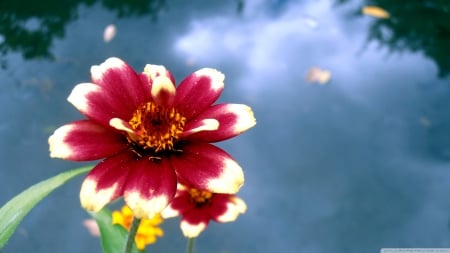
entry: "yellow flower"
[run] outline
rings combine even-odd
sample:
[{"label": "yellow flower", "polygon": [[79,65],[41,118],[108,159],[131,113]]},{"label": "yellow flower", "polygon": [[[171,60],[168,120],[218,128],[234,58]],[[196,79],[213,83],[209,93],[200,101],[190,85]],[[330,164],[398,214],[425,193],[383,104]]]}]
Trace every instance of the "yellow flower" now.
[{"label": "yellow flower", "polygon": [[[146,245],[152,244],[156,242],[157,237],[161,237],[164,235],[163,231],[159,226],[163,221],[162,217],[158,213],[150,219],[143,218],[138,228],[135,238],[135,242],[138,249],[141,250],[145,249]],[[121,211],[113,211],[112,216],[112,224],[118,224],[129,230],[133,219],[133,213],[129,207],[125,205],[122,207]]]}]

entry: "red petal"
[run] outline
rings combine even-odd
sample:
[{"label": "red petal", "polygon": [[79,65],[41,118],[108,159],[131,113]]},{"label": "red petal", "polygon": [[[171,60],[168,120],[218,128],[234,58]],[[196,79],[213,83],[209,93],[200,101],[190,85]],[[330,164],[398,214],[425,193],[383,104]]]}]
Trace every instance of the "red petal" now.
[{"label": "red petal", "polygon": [[108,59],[103,63],[97,66],[92,66],[91,73],[92,81],[100,86],[105,98],[109,100],[108,102],[112,107],[117,109],[122,107],[122,111],[127,113],[129,117],[119,117],[125,120],[129,120],[133,112],[140,105],[150,100],[150,86],[142,83],[137,73],[127,64],[121,60],[113,57]]},{"label": "red petal", "polygon": [[50,151],[50,156],[53,157],[77,161],[87,161],[101,159],[113,155],[126,148],[128,145],[126,141],[122,135],[89,120],[85,120],[81,121],[76,121],[58,128],[49,139]]},{"label": "red petal", "polygon": [[180,223],[180,226],[183,233],[185,237],[192,238],[197,237],[201,232],[205,230],[208,224],[210,219],[208,213],[205,212],[201,209],[192,209],[192,210],[184,214],[182,219]]},{"label": "red petal", "polygon": [[[240,214],[245,213],[247,206],[243,200],[233,195],[229,195],[217,194],[217,197],[220,197],[220,199],[212,199],[213,204],[212,202],[211,206],[215,206],[213,207],[224,205],[225,210],[224,208],[223,212],[218,208],[211,209],[210,213],[212,218],[213,219],[218,222],[228,222],[235,221]],[[221,204],[216,204],[217,200],[221,202]]]},{"label": "red petal", "polygon": [[115,96],[107,92],[99,85],[91,83],[82,83],[75,86],[67,100],[71,103],[81,112],[87,117],[92,120],[107,126],[111,118],[120,118],[129,120],[131,117],[131,113],[135,108],[130,104],[120,104]]},{"label": "red petal", "polygon": [[202,112],[218,99],[224,87],[223,80],[224,82],[224,75],[216,70],[206,68],[195,72],[182,81],[176,91],[176,95],[174,105],[179,108],[183,116],[189,119]]},{"label": "red petal", "polygon": [[229,200],[230,196],[229,194],[214,194],[210,200],[209,211],[210,217],[215,220],[226,212],[227,208],[227,204],[231,201]]},{"label": "red petal", "polygon": [[84,181],[81,188],[80,195],[81,204],[86,209],[90,211],[98,211],[113,200],[122,195],[126,180],[131,168],[130,168],[129,164],[135,160],[134,154],[130,152],[123,152],[115,156],[106,159],[91,170]]},{"label": "red petal", "polygon": [[183,214],[182,220],[183,220],[193,225],[201,223],[205,223],[208,224],[210,219],[210,214],[208,208],[193,208]]},{"label": "red petal", "polygon": [[178,191],[176,196],[170,203],[169,207],[179,214],[182,214],[188,210],[189,210],[195,207],[195,203],[191,201],[191,197],[189,193],[187,191],[183,190],[184,191]]},{"label": "red petal", "polygon": [[235,194],[240,188],[244,181],[244,177],[242,169],[226,152],[219,148],[207,143],[192,143],[183,147],[183,152],[178,155],[174,155],[170,157],[170,160],[174,169],[176,170],[178,178],[181,183],[194,188],[207,190],[216,193],[228,193]]},{"label": "red petal", "polygon": [[154,214],[159,213],[168,205],[175,195],[177,182],[175,173],[166,159],[151,159],[147,157],[142,157],[142,158],[134,161],[130,164],[133,168],[127,181],[124,195],[125,201],[130,208],[132,209],[135,216],[141,218],[151,218]]},{"label": "red petal", "polygon": [[251,108],[245,105],[239,104],[218,104],[209,108],[199,115],[185,126],[184,130],[187,132],[192,128],[196,127],[198,123],[207,119],[214,119],[218,121],[219,125],[218,129],[214,130],[203,131],[195,132],[185,137],[185,139],[208,142],[213,142],[220,141],[231,138],[242,133],[255,125],[256,121]]}]

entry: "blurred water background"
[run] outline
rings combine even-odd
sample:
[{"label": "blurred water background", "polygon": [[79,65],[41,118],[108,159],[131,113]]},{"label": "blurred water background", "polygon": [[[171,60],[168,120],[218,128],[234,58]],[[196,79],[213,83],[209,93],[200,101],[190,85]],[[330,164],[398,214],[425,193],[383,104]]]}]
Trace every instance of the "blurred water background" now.
[{"label": "blurred water background", "polygon": [[[450,247],[450,2],[446,0],[334,0],[242,0],[222,1],[142,0],[117,0],[23,1],[1,0],[0,5],[0,205],[32,184],[82,164],[49,158],[47,138],[57,126],[83,117],[65,99],[77,83],[90,81],[90,67],[112,56],[121,57],[139,71],[148,63],[165,65],[179,81],[192,72],[203,67],[217,68],[226,74],[225,91],[220,101],[249,104],[253,108],[258,122],[256,127],[239,137],[221,144],[244,168],[247,180],[239,195],[247,202],[248,211],[235,222],[223,225],[212,224],[197,240],[197,252],[239,253],[266,252],[350,253],[375,252],[387,247]],[[82,176],[52,193],[27,216],[2,253],[31,252],[37,253],[60,252],[101,252],[99,240],[91,236],[81,223],[90,216],[79,205],[78,195]],[[165,235],[148,252],[184,252],[186,243],[175,219],[164,222]],[[388,13],[388,17],[378,17],[373,13],[362,14],[362,8],[369,5],[379,6]],[[115,36],[106,42],[102,36],[107,25],[115,25]]]}]

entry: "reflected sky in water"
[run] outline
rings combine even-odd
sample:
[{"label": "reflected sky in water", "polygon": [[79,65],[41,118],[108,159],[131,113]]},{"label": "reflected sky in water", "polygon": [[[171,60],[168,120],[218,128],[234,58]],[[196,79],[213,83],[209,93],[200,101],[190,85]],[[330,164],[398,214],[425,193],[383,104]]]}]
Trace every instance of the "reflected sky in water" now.
[{"label": "reflected sky in water", "polygon": [[[0,173],[0,199],[3,203],[28,186],[57,173],[81,165],[48,158],[47,138],[57,126],[82,117],[65,99],[75,84],[89,81],[89,68],[111,56],[121,57],[139,71],[148,63],[162,64],[172,71],[178,81],[190,73],[203,67],[215,67],[226,74],[226,86],[221,101],[249,104],[253,107],[258,123],[254,129],[235,139],[220,144],[244,166],[246,183],[239,195],[248,202],[248,212],[233,223],[223,225],[211,224],[198,240],[197,252],[377,252],[384,247],[450,247],[450,201],[447,194],[450,190],[450,90],[449,77],[442,76],[442,66],[422,51],[392,51],[385,45],[369,38],[371,27],[379,21],[372,17],[352,15],[362,3],[349,1],[344,4],[328,1],[252,1],[239,2],[187,3],[183,1],[166,1],[161,7],[147,15],[119,15],[118,8],[110,8],[102,2],[73,5],[74,16],[64,24],[64,36],[55,36],[49,49],[52,57],[35,57],[26,61],[20,51],[8,51],[3,58],[7,66],[0,71],[0,116],[1,160],[3,164]],[[33,210],[5,248],[4,252],[100,252],[100,243],[82,227],[82,221],[89,216],[79,206],[78,193],[82,177],[60,188]],[[148,252],[184,252],[185,241],[178,228],[178,220],[168,220],[164,225],[167,234]],[[326,85],[310,84],[305,79],[309,69],[314,66],[331,71],[331,79]],[[109,44],[102,41],[103,29],[112,22],[117,28],[117,36]],[[449,48],[434,48],[445,53]]]}]

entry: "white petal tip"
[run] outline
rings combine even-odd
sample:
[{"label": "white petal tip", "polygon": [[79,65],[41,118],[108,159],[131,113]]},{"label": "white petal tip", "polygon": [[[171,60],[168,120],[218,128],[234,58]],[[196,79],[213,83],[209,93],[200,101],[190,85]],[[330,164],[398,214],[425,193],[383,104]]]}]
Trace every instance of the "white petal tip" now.
[{"label": "white petal tip", "polygon": [[121,68],[125,66],[126,64],[124,61],[119,58],[115,57],[111,57],[109,58],[99,65],[93,65],[91,68],[91,76],[93,80],[96,80],[101,78],[106,70],[113,68]]},{"label": "white petal tip", "polygon": [[50,136],[48,140],[49,145],[50,157],[55,158],[59,158],[63,159],[67,158],[72,154],[72,150],[68,144],[64,142],[65,139],[67,135],[67,133],[71,131],[73,127],[69,125],[64,125],[54,131],[53,135]]},{"label": "white petal tip", "polygon": [[232,196],[232,201],[233,201],[239,213],[241,213],[241,214],[246,212],[247,208],[247,206],[245,202],[241,199],[235,196],[233,198]]},{"label": "white petal tip", "polygon": [[198,237],[199,234],[206,229],[207,224],[206,223],[192,224],[189,223],[183,220],[182,220],[180,224],[180,227],[185,237],[191,238]]},{"label": "white petal tip", "polygon": [[124,131],[130,133],[134,133],[133,129],[131,127],[128,122],[125,121],[121,119],[117,118],[114,118],[109,121],[109,125],[114,128],[120,131]]},{"label": "white petal tip", "polygon": [[86,112],[89,108],[89,101],[87,97],[88,95],[92,93],[96,93],[100,92],[100,87],[92,83],[80,83],[74,87],[67,99],[67,101],[71,103],[74,106],[80,111],[82,112]]},{"label": "white petal tip", "polygon": [[256,119],[254,115],[253,110],[249,106],[241,104],[231,104],[230,106],[230,110],[234,112],[240,112],[236,115],[238,115],[237,121],[234,126],[234,131],[239,132],[243,132],[256,125]]},{"label": "white petal tip", "polygon": [[153,80],[154,79],[158,76],[167,76],[167,72],[166,68],[162,65],[157,65],[147,64],[145,67],[143,72],[149,77]]},{"label": "white petal tip", "polygon": [[217,218],[217,221],[222,222],[231,222],[236,220],[239,215],[245,213],[247,207],[244,201],[236,196],[232,196],[229,203],[227,203],[227,208],[226,212]]},{"label": "white petal tip", "polygon": [[218,129],[220,125],[219,121],[215,119],[204,119],[200,121],[195,123],[195,127],[194,127],[191,129],[189,129],[182,134],[183,136],[187,136],[192,134],[204,131],[213,131]]},{"label": "white petal tip", "polygon": [[195,72],[195,75],[198,76],[206,76],[210,78],[211,78],[211,88],[214,90],[218,90],[223,89],[224,85],[224,83],[225,75],[219,71],[215,69],[209,68],[204,68]]},{"label": "white petal tip", "polygon": [[97,188],[97,182],[91,179],[87,178],[83,183],[81,187],[80,194],[80,201],[83,208],[89,211],[97,212],[101,210],[104,206],[110,202],[114,196],[118,186],[117,182],[111,186],[111,187],[99,190]]},{"label": "white petal tip", "polygon": [[168,198],[165,196],[155,196],[149,199],[142,197],[139,192],[127,192],[124,197],[127,204],[133,212],[135,217],[140,218],[151,218],[158,213],[161,213],[167,206],[169,202]]},{"label": "white petal tip", "polygon": [[111,67],[120,67],[126,64],[125,63],[125,62],[119,58],[117,57],[111,57],[109,58],[103,63],[100,65]]},{"label": "white petal tip", "polygon": [[174,85],[170,79],[166,76],[161,75],[154,78],[152,83],[151,90],[151,95],[153,99],[156,103],[161,104],[164,100],[160,97],[166,97],[168,104],[171,104],[176,92],[176,89]]},{"label": "white petal tip", "polygon": [[161,216],[165,219],[175,217],[179,215],[180,215],[179,211],[176,210],[172,208],[171,207],[170,205],[164,209],[161,213]]},{"label": "white petal tip", "polygon": [[232,159],[223,160],[224,164],[222,172],[217,178],[210,179],[207,184],[207,188],[212,192],[218,193],[233,194],[237,193],[244,183],[244,176],[242,168]]}]

